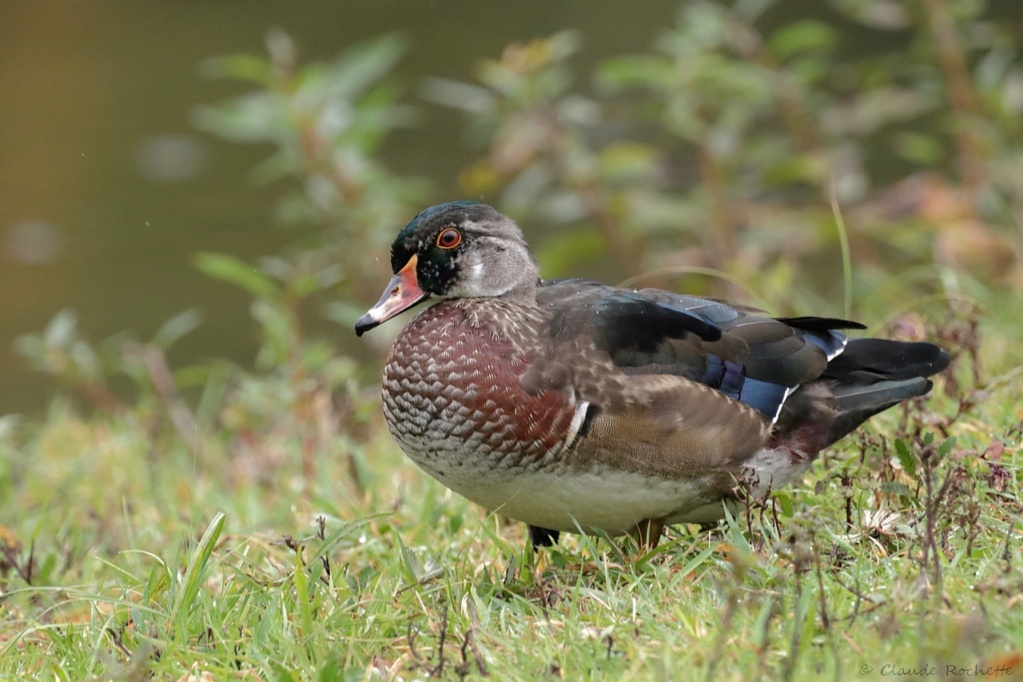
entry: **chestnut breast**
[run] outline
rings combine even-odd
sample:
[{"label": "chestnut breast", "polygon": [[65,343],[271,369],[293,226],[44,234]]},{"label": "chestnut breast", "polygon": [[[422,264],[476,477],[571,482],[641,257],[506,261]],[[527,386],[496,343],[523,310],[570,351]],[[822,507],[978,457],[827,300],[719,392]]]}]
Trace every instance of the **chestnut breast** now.
[{"label": "chestnut breast", "polygon": [[[488,311],[488,300],[441,301],[425,311],[408,324],[393,344],[385,367],[382,387],[386,425],[409,457],[435,478],[457,490],[471,484],[476,476],[535,471],[555,461],[572,423],[574,407],[565,393],[555,390],[530,391],[523,387],[521,378],[544,347],[538,320],[527,317],[509,326],[507,310]],[[495,322],[495,315],[501,316],[502,323]]]}]

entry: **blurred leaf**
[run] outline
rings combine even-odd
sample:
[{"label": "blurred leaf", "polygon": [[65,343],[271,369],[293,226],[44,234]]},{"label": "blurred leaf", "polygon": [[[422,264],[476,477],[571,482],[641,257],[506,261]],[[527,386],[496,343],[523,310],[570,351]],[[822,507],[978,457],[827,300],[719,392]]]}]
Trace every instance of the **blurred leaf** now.
[{"label": "blurred leaf", "polygon": [[837,41],[835,29],[821,21],[813,20],[801,20],[788,24],[777,31],[769,38],[769,46],[772,52],[782,60],[787,59],[799,53],[813,51],[827,51],[833,49]]},{"label": "blurred leaf", "polygon": [[62,309],[53,318],[48,325],[44,333],[44,339],[47,346],[60,348],[68,346],[72,339],[74,338],[77,325],[77,317],[74,312],[69,309]]},{"label": "blurred leaf", "polygon": [[232,78],[252,83],[266,88],[271,83],[272,67],[268,60],[262,57],[249,54],[238,54],[211,58],[204,61],[200,66],[200,71],[204,77],[209,79]]},{"label": "blurred leaf", "polygon": [[316,272],[301,273],[290,282],[288,288],[289,293],[301,298],[322,290],[336,284],[341,278],[341,270],[339,266],[333,266],[333,267]]},{"label": "blurred leaf", "polygon": [[296,264],[284,256],[266,256],[259,259],[259,266],[258,271],[263,275],[281,282],[285,282],[292,278],[297,269]]},{"label": "blurred leaf", "polygon": [[200,253],[195,256],[194,261],[197,268],[209,276],[241,287],[257,298],[266,299],[272,299],[278,297],[280,293],[280,289],[273,281],[251,265],[240,258],[228,254],[210,253]]},{"label": "blurred leaf", "polygon": [[578,31],[572,30],[565,30],[553,34],[550,38],[545,41],[545,46],[550,52],[550,61],[561,61],[571,56],[577,52],[582,45],[583,41],[582,35]]},{"label": "blurred leaf", "polygon": [[500,60],[485,60],[479,63],[476,70],[479,80],[512,102],[523,104],[543,99],[555,99],[566,91],[571,82],[571,74],[564,63],[578,49],[580,42],[578,34],[572,31],[563,31],[547,38],[533,40],[527,43],[508,45]]},{"label": "blurred leaf", "polygon": [[895,134],[893,138],[893,148],[899,155],[908,160],[926,166],[932,166],[941,162],[945,155],[945,147],[936,136],[922,132],[908,131]]},{"label": "blurred leaf", "polygon": [[676,28],[663,36],[658,42],[657,46],[678,59],[702,53],[707,53],[727,45],[729,33],[732,31],[728,8],[706,0],[691,0],[683,5]]},{"label": "blurred leaf", "polygon": [[9,414],[0,416],[0,443],[7,444],[12,441],[22,420],[20,415]]},{"label": "blurred leaf", "polygon": [[323,71],[323,96],[351,99],[364,92],[372,85],[388,74],[400,60],[406,50],[405,42],[398,34],[392,33],[352,47],[327,65]]},{"label": "blurred leaf", "polygon": [[364,314],[371,303],[355,303],[350,301],[340,300],[336,300],[328,303],[323,306],[323,317],[330,320],[351,331],[354,326],[356,321]]},{"label": "blurred leaf", "polygon": [[259,366],[265,368],[289,364],[289,354],[294,338],[292,321],[286,312],[278,306],[273,305],[264,298],[253,301],[251,309],[253,317],[261,324],[264,342],[260,350],[260,355],[257,360]]},{"label": "blurred leaf", "polygon": [[[827,59],[808,56],[792,58],[788,63],[786,69],[804,88],[809,89],[819,87],[823,90],[828,87],[828,80],[834,77],[833,70],[833,63]],[[821,93],[815,93],[818,97]]]},{"label": "blurred leaf", "polygon": [[656,150],[649,146],[631,142],[613,143],[599,152],[599,159],[601,166],[601,175],[605,178],[611,180],[630,179],[644,181],[653,181],[657,175],[659,156]]},{"label": "blurred leaf", "polygon": [[834,0],[835,4],[852,18],[870,27],[891,30],[900,30],[908,27],[911,15],[905,3],[898,0]]},{"label": "blurred leaf", "polygon": [[446,106],[460,109],[468,113],[479,116],[484,116],[492,113],[496,104],[495,99],[486,88],[441,78],[427,77],[423,82],[421,89],[422,94],[428,100]]},{"label": "blurred leaf", "polygon": [[197,128],[229,140],[241,142],[264,142],[284,139],[294,134],[291,130],[287,113],[275,98],[265,93],[253,93],[234,98],[225,102],[197,107],[191,112],[190,119]]},{"label": "blurred leaf", "polygon": [[644,87],[667,88],[672,82],[676,74],[675,66],[666,57],[651,55],[642,55],[615,58],[603,61],[597,69],[595,80],[597,86],[612,92],[631,87]]},{"label": "blurred leaf", "polygon": [[980,59],[975,69],[975,75],[976,87],[980,90],[1000,92],[1004,86],[1019,78],[1020,65],[1017,60],[1017,47],[1014,41],[1004,40],[997,43]]},{"label": "blurred leaf", "polygon": [[[302,171],[302,159],[290,154],[281,152],[273,154],[260,162],[249,171],[249,177],[258,185],[268,185],[278,180],[292,176]],[[308,197],[302,195],[301,197],[307,207],[309,206]],[[285,196],[287,197],[294,196],[294,193]],[[313,216],[318,215],[313,211]]]},{"label": "blurred leaf", "polygon": [[862,93],[847,106],[831,109],[823,123],[832,134],[843,135],[854,135],[860,137],[872,134],[882,127],[893,122],[910,121],[929,111],[945,106],[940,94],[919,89],[912,90],[894,85],[884,85]]},{"label": "blurred leaf", "polygon": [[195,309],[188,309],[173,317],[162,325],[155,334],[152,341],[153,345],[163,350],[168,349],[180,339],[198,327],[203,319],[201,313]]},{"label": "blurred leaf", "polygon": [[803,154],[780,158],[764,169],[763,179],[768,185],[784,186],[802,183],[812,184],[821,178],[823,173],[827,172],[827,164],[820,159]]},{"label": "blurred leaf", "polygon": [[418,108],[408,106],[400,106],[394,103],[400,91],[390,83],[383,83],[372,89],[360,99],[354,110],[354,116],[350,125],[345,130],[338,132],[338,142],[349,142],[369,156],[376,153],[388,132],[401,127],[411,127],[419,118]]},{"label": "blurred leaf", "polygon": [[778,0],[736,0],[733,10],[747,21],[752,23],[757,19],[766,11],[777,4]]}]

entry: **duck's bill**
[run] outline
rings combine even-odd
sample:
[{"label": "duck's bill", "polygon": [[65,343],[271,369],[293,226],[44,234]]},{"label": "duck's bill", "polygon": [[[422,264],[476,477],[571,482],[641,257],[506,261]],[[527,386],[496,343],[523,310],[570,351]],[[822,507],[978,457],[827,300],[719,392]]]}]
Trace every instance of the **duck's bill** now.
[{"label": "duck's bill", "polygon": [[429,295],[421,289],[418,283],[416,272],[416,268],[418,256],[414,255],[402,269],[392,277],[377,303],[356,322],[355,329],[357,335],[359,336],[426,299]]}]

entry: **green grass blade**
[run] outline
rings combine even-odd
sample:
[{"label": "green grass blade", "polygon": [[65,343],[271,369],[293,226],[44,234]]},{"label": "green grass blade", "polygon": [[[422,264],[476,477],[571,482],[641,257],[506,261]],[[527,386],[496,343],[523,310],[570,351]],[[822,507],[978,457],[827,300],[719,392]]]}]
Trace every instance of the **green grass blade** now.
[{"label": "green grass blade", "polygon": [[846,319],[852,319],[852,300],[853,292],[851,255],[848,235],[839,203],[832,187],[831,204],[832,210],[835,220],[841,252],[842,259],[844,296],[843,313]]},{"label": "green grass blade", "polygon": [[218,512],[208,526],[191,557],[181,588],[176,595],[170,619],[175,626],[178,636],[184,636],[187,631],[185,618],[190,608],[196,599],[201,585],[207,571],[212,553],[222,532],[226,522],[226,515],[222,512]]}]

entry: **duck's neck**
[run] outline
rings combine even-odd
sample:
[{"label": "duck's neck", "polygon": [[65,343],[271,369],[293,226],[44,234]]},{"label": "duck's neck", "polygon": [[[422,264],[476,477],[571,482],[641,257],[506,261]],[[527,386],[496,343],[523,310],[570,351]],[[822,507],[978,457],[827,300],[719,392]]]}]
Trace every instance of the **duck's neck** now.
[{"label": "duck's neck", "polygon": [[512,343],[517,352],[523,352],[540,341],[548,338],[542,331],[544,326],[544,314],[536,302],[533,288],[527,292],[515,292],[516,295],[484,298],[467,298],[448,300],[443,304],[455,306],[462,309],[466,322],[472,327],[479,329],[486,329],[492,336]]},{"label": "duck's neck", "polygon": [[536,306],[536,290],[539,280],[534,278],[509,290],[496,298],[512,304],[528,306]]},{"label": "duck's neck", "polygon": [[524,242],[507,239],[489,242],[481,238],[475,250],[466,253],[460,260],[458,274],[445,293],[450,298],[498,298],[525,303],[534,299],[534,292],[539,280],[539,267]]}]

